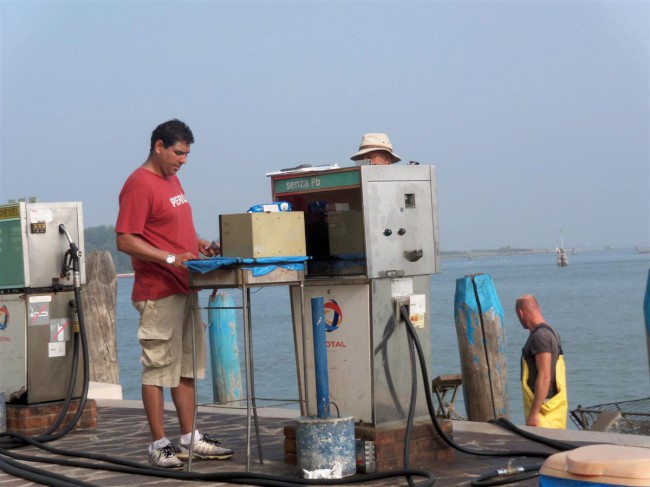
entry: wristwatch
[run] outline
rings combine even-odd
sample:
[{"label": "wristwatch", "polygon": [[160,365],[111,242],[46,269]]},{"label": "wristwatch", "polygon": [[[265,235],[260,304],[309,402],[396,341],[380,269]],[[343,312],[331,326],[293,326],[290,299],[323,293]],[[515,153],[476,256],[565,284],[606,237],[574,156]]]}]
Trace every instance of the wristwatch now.
[{"label": "wristwatch", "polygon": [[172,265],[175,263],[176,259],[176,258],[175,254],[170,254],[166,256],[165,261],[167,264]]}]

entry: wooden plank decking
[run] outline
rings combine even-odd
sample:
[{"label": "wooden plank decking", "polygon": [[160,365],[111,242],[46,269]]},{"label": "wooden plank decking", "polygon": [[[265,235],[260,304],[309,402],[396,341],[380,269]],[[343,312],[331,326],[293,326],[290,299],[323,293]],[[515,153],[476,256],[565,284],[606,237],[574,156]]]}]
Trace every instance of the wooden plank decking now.
[{"label": "wooden plank decking", "polygon": [[[99,401],[97,429],[75,430],[60,440],[47,444],[56,448],[105,454],[147,464],[146,450],[149,440],[149,433],[143,410],[136,401]],[[235,449],[236,455],[228,461],[193,461],[192,472],[245,472],[246,458],[246,417],[240,414],[227,414],[222,409],[200,408],[198,427],[201,431],[215,435],[226,446]],[[284,463],[284,425],[294,423],[290,416],[296,412],[288,410],[272,410],[276,417],[260,417],[261,435],[265,460],[263,465],[259,465],[254,438],[251,444],[251,471],[260,473],[298,478],[296,467]],[[455,452],[454,458],[435,462],[430,465],[411,465],[412,468],[421,468],[431,471],[437,477],[436,486],[468,486],[472,478],[509,464],[509,458],[481,457]],[[481,423],[454,422],[454,439],[466,448],[554,451],[549,448],[531,443],[493,425]],[[98,486],[150,485],[177,486],[187,482],[156,477],[37,463],[40,468]],[[650,438],[630,435],[616,435],[572,430],[565,432],[553,432],[555,438],[584,444],[614,442],[650,447]],[[0,472],[0,487],[19,487],[37,484]],[[165,419],[172,442],[178,438],[178,427],[175,415],[173,409],[165,411]],[[360,485],[379,486],[408,485],[404,478],[365,483]],[[45,457],[52,456],[31,446],[16,450],[21,453]],[[217,481],[194,481],[193,486],[222,486],[235,484]],[[542,462],[534,457],[516,460],[516,465],[528,465]],[[537,485],[537,479],[531,479],[514,485],[532,487]]]}]

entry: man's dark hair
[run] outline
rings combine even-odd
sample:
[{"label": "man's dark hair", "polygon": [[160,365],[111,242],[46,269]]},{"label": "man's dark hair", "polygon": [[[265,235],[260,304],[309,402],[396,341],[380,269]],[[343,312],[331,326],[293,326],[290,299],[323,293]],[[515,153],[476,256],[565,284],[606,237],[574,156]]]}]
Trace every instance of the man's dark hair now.
[{"label": "man's dark hair", "polygon": [[161,140],[165,148],[173,145],[179,142],[186,142],[188,145],[194,143],[194,137],[189,127],[183,122],[177,119],[174,119],[163,123],[156,127],[152,133],[150,147],[150,151],[153,151],[156,141]]}]

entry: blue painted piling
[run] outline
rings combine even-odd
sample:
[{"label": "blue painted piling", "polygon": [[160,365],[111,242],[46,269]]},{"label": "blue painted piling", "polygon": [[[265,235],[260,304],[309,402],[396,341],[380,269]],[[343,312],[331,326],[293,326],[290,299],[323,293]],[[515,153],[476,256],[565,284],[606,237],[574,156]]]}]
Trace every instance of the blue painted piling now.
[{"label": "blue painted piling", "polygon": [[643,315],[645,319],[645,337],[646,345],[648,348],[648,368],[650,371],[650,271],[648,271],[648,281],[645,288],[645,298],[643,298]]},{"label": "blue painted piling", "polygon": [[315,378],[317,401],[317,416],[321,419],[329,418],[329,390],[327,360],[326,335],[326,325],[324,311],[324,297],[312,297],[311,302],[313,337],[313,341],[315,364]]},{"label": "blue painted piling", "polygon": [[210,296],[208,313],[209,329],[209,343],[213,384],[213,394],[214,402],[219,403],[240,400],[243,396],[237,335],[236,316],[232,297],[227,294],[218,293]]},{"label": "blue painted piling", "polygon": [[491,279],[490,275],[479,274],[457,279],[454,309],[457,335],[461,365],[463,393],[468,420],[484,422],[501,417],[509,418],[509,412],[507,394],[507,376],[505,350],[505,332],[502,307]]}]

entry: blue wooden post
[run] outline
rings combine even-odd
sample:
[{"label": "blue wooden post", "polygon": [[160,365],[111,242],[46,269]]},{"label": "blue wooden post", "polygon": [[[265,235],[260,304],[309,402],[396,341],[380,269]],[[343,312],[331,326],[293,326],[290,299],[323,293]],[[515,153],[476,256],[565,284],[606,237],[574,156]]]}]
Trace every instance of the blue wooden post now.
[{"label": "blue wooden post", "polygon": [[501,417],[509,418],[507,391],[507,378],[505,348],[505,333],[502,308],[491,279],[489,275],[478,274],[457,279],[454,310],[461,365],[463,391],[467,415],[470,421],[486,421]]},{"label": "blue wooden post", "polygon": [[648,281],[645,288],[645,298],[643,298],[643,315],[645,319],[645,337],[646,345],[648,348],[648,367],[650,371],[650,271],[648,271]]},{"label": "blue wooden post", "polygon": [[314,355],[316,384],[317,406],[317,414],[318,418],[323,419],[329,418],[329,393],[326,344],[326,325],[324,311],[324,297],[312,297],[311,302],[313,337]]},{"label": "blue wooden post", "polygon": [[238,400],[242,399],[242,386],[237,335],[236,318],[233,301],[231,295],[218,293],[210,297],[209,308],[223,308],[221,309],[209,309],[209,342],[213,383],[213,394],[214,402],[219,403]]},{"label": "blue wooden post", "polygon": [[324,297],[312,297],[311,302],[312,324],[317,403],[317,418],[309,417],[301,417],[296,420],[296,436],[297,464],[299,469],[308,471],[320,469],[331,469],[336,462],[341,464],[343,477],[356,474],[356,461],[354,420],[352,416],[330,418],[326,336],[326,325],[324,311]]}]

